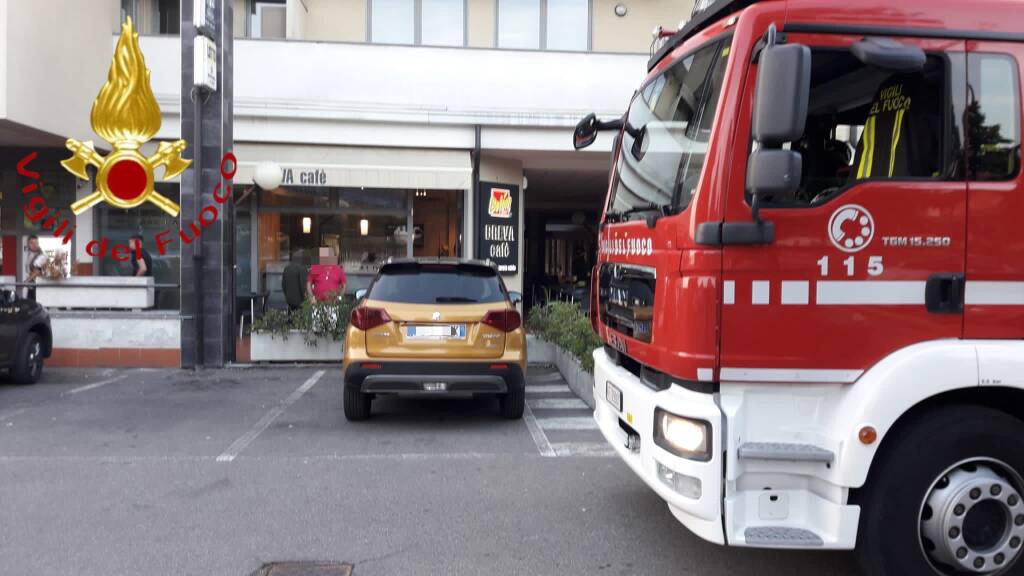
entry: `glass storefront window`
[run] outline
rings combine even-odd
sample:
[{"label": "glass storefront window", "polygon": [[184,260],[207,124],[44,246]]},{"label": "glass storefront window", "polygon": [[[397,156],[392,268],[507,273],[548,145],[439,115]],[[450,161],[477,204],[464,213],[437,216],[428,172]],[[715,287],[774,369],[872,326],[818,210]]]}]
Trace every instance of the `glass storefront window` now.
[{"label": "glass storefront window", "polygon": [[[347,294],[366,287],[381,265],[390,258],[417,256],[458,256],[462,254],[463,191],[304,187],[298,186],[260,192],[257,214],[257,264],[259,288],[266,294],[270,307],[284,307],[281,275],[285,266],[293,260],[307,266],[318,263],[320,247],[331,247],[348,277]],[[236,255],[239,259],[252,257],[243,254],[242,237],[245,233],[241,224],[236,229]],[[410,212],[415,215],[411,240],[409,226]]]},{"label": "glass storefront window", "polygon": [[[165,248],[166,254],[161,255],[153,243],[155,235],[166,230],[178,231],[179,227],[178,219],[170,216],[152,204],[147,203],[129,210],[121,210],[103,203],[93,208],[98,222],[96,238],[106,238],[110,246],[127,244],[132,235],[141,234],[144,238],[143,246],[152,255],[154,281],[158,284],[180,284],[180,243],[177,238]],[[119,262],[109,257],[94,259],[94,264],[100,276],[132,276],[131,262]],[[155,309],[170,310],[180,309],[179,288],[157,288],[155,295]],[[178,184],[157,183],[156,190],[175,202],[179,201]]]}]

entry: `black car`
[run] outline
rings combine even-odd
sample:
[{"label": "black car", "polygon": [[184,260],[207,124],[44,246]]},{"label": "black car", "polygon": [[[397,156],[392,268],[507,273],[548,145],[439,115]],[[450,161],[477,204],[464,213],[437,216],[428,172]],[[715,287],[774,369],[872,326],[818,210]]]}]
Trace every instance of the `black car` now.
[{"label": "black car", "polygon": [[44,307],[34,301],[19,297],[15,291],[10,289],[0,289],[0,370],[7,369],[12,379],[17,383],[30,384],[37,382],[42,372],[44,358],[50,357],[52,350],[52,335],[49,315]]}]

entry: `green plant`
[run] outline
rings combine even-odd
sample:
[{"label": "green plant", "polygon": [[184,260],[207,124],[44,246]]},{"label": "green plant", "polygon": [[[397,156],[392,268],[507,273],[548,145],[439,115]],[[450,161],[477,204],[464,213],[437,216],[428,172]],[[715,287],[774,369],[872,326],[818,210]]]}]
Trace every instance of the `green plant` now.
[{"label": "green plant", "polygon": [[567,351],[580,361],[586,371],[593,373],[593,350],[601,346],[602,342],[593,330],[589,318],[582,314],[577,305],[564,302],[550,302],[542,306],[533,307],[527,317],[527,328],[529,332]]},{"label": "green plant", "polygon": [[310,346],[315,346],[319,338],[329,338],[336,341],[342,340],[346,331],[353,303],[346,302],[340,298],[330,298],[324,301],[306,302],[298,309],[294,311],[273,309],[268,311],[261,317],[255,320],[252,325],[252,332],[269,333],[273,338],[280,337],[286,341],[289,332],[293,330],[301,332],[305,343]]}]

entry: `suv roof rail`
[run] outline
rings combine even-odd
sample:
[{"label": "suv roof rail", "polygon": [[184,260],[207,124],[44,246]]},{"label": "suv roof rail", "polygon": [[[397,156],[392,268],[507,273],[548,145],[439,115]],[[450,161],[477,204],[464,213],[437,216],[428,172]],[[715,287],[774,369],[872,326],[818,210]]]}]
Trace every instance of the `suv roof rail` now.
[{"label": "suv roof rail", "polygon": [[670,38],[657,49],[651,57],[647,67],[648,71],[652,70],[664,57],[686,40],[727,14],[732,13],[764,0],[696,0],[690,19]]},{"label": "suv roof rail", "polygon": [[487,266],[485,267],[497,268],[496,263],[489,259],[485,260],[464,258],[452,257],[390,257],[386,260],[385,265],[400,264],[437,264],[466,265]]}]

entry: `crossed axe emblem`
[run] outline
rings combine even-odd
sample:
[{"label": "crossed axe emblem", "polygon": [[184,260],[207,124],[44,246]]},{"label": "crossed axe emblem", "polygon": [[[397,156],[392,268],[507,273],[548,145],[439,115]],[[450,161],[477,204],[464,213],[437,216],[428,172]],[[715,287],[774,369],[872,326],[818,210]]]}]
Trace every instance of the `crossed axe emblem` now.
[{"label": "crossed axe emblem", "polygon": [[171,179],[185,171],[192,161],[181,157],[188,144],[183,140],[160,143],[156,152],[148,157],[140,153],[140,147],[157,133],[161,124],[160,109],[151,89],[149,76],[132,23],[129,17],[123,25],[108,77],[93,105],[91,119],[93,130],[113,145],[113,151],[105,157],[97,152],[92,141],[67,140],[66,146],[74,155],[60,163],[71,173],[84,180],[89,181],[88,166],[97,168],[95,191],[72,204],[71,210],[76,216],[102,201],[121,209],[133,208],[145,202],[151,202],[174,218],[180,213],[180,206],[154,189],[156,167],[164,167],[163,181]]},{"label": "crossed axe emblem", "polygon": [[77,215],[104,200],[108,203],[119,208],[133,208],[147,201],[152,202],[172,217],[176,217],[180,211],[179,205],[154,189],[155,168],[165,166],[163,181],[168,180],[184,172],[192,162],[181,157],[187,145],[185,141],[161,142],[156,153],[148,157],[143,156],[136,148],[120,147],[115,144],[115,150],[105,157],[96,152],[92,141],[80,142],[70,138],[65,145],[74,155],[61,163],[68,171],[84,180],[90,180],[85,167],[91,165],[98,169],[95,191],[72,204],[72,212]]}]

